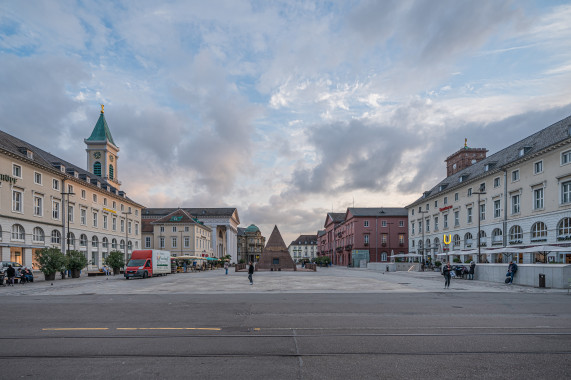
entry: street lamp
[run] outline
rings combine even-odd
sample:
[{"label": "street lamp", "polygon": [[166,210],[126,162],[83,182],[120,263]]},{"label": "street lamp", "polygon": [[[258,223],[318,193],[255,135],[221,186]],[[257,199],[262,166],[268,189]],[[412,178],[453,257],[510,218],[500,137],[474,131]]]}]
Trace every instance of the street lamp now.
[{"label": "street lamp", "polygon": [[130,211],[126,212],[123,212],[123,215],[125,215],[125,231],[126,235],[125,248],[125,262],[127,262],[128,258],[128,215],[130,215],[133,213]]},{"label": "street lamp", "polygon": [[426,254],[425,241],[424,236],[425,238],[424,232],[426,227],[424,221],[425,223],[424,216],[423,218],[422,214],[428,214],[428,211],[423,211],[419,210],[419,212],[421,215],[421,220],[422,232],[422,259],[424,264],[426,262],[425,255]]},{"label": "street lamp", "polygon": [[480,234],[480,224],[481,220],[480,213],[480,195],[484,195],[487,193],[483,191],[479,192],[472,192],[472,194],[477,194],[478,196],[478,206],[477,210],[478,214],[478,229],[477,233],[478,237],[478,263],[482,263],[481,257],[481,253]]}]

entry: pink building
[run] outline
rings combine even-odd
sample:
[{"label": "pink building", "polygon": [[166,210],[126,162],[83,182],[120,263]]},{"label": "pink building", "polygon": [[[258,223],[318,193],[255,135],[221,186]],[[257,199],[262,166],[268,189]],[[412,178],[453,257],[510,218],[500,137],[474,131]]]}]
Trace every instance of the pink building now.
[{"label": "pink building", "polygon": [[369,262],[389,262],[391,254],[408,253],[408,214],[406,208],[348,208],[345,214],[335,213],[328,213],[325,223],[325,233],[319,239],[319,254],[330,256],[334,265],[350,265],[352,254],[355,250],[369,252]]}]

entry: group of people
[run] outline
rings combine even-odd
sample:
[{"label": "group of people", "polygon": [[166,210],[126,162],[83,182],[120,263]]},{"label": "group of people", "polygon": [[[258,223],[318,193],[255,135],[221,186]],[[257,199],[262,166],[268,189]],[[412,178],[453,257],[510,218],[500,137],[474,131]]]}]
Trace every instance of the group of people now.
[{"label": "group of people", "polygon": [[33,282],[34,278],[33,273],[31,269],[27,267],[20,268],[17,270],[11,265],[9,265],[5,272],[6,281],[6,285],[13,286],[16,278],[22,283]]},{"label": "group of people", "polygon": [[[445,282],[444,289],[449,288],[451,278],[455,270],[459,270],[457,268],[453,268],[449,261],[442,269],[442,274],[445,278]],[[512,261],[510,261],[506,275],[505,284],[512,284],[515,275],[518,269],[517,264]],[[467,274],[469,280],[473,280],[474,276],[475,268],[476,264],[472,261],[468,270],[463,266],[459,269],[462,275]]]}]

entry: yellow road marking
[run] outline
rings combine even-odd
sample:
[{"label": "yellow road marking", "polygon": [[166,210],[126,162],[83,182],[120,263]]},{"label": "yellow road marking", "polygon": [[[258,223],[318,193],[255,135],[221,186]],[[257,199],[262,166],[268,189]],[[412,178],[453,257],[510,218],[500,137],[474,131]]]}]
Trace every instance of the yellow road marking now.
[{"label": "yellow road marking", "polygon": [[45,328],[41,330],[48,331],[69,331],[80,330],[78,331],[85,330],[108,330],[108,328]]},{"label": "yellow road marking", "polygon": [[261,331],[261,328],[255,328],[252,330],[257,331]]}]

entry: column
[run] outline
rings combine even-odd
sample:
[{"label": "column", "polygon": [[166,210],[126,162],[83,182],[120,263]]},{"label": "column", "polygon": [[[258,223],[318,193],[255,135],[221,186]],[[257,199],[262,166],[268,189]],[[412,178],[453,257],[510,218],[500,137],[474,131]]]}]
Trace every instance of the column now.
[{"label": "column", "polygon": [[23,252],[22,253],[23,255],[22,260],[23,266],[31,267],[33,258],[32,257],[32,248],[23,248]]},{"label": "column", "polygon": [[227,255],[231,255],[231,262],[238,262],[237,253],[237,231],[233,231],[235,230],[230,225],[226,225],[226,239]]}]

